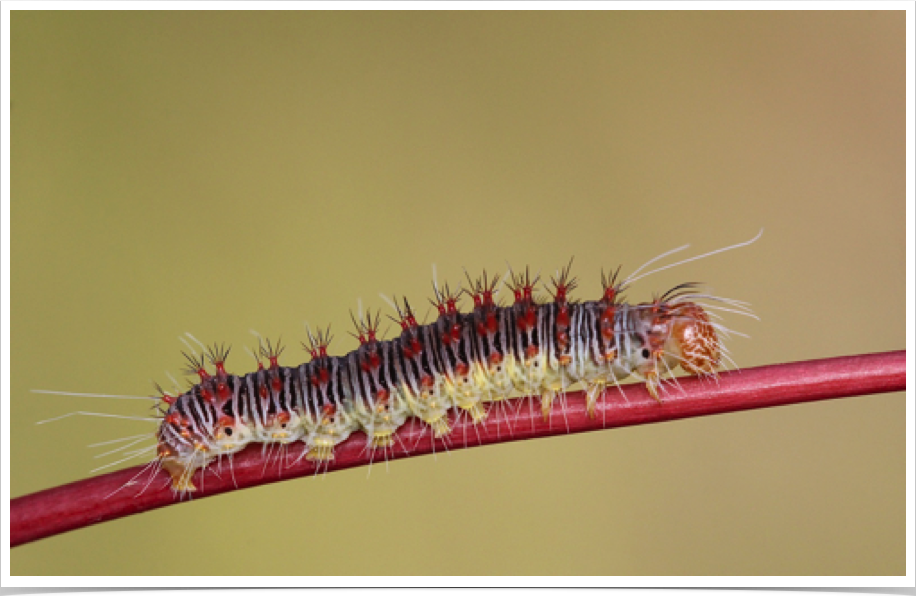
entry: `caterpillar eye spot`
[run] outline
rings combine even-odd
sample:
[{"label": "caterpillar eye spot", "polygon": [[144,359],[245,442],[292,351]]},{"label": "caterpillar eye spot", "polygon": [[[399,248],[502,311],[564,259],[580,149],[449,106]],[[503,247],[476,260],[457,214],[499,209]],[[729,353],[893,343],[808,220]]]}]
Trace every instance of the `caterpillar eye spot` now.
[{"label": "caterpillar eye spot", "polygon": [[646,359],[648,359],[650,355],[650,351],[646,348],[644,348],[641,353],[643,358]]},{"label": "caterpillar eye spot", "polygon": [[226,436],[232,436],[233,432],[232,428],[228,428],[228,427],[224,429],[224,434],[225,432]]}]

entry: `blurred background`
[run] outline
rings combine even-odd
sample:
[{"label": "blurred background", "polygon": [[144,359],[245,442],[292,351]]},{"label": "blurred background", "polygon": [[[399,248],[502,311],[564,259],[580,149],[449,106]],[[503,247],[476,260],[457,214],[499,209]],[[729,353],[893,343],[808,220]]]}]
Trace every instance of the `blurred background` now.
[{"label": "blurred background", "polygon": [[[550,274],[574,256],[580,298],[598,297],[600,269],[622,265],[624,274],[668,249],[691,242],[690,256],[765,234],[757,244],[642,279],[627,295],[636,302],[684,281],[706,281],[718,294],[750,302],[762,321],[730,316],[728,325],[751,336],[728,345],[740,367],[905,348],[905,12],[13,12],[11,17],[12,311],[11,479],[13,497],[87,477],[93,468],[117,460],[92,444],[155,430],[146,422],[76,416],[36,427],[37,421],[79,410],[144,416],[146,403],[32,394],[32,388],[145,396],[183,367],[178,334],[233,344],[229,370],[244,374],[255,364],[241,347],[256,344],[249,328],[289,344],[281,364],[303,362],[304,321],[337,329],[334,354],[351,350],[349,309],[384,306],[379,291],[426,303],[435,262],[440,280],[461,281],[465,273],[527,265]],[[488,447],[377,466],[287,482],[170,507],[37,542],[11,551],[13,575],[194,574],[349,574],[896,575],[905,573],[905,398],[901,392]]]}]

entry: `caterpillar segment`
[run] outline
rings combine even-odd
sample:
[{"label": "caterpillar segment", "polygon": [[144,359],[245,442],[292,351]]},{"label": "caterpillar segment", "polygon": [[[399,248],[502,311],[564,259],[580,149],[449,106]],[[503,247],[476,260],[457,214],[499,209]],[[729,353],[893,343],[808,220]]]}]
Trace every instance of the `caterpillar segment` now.
[{"label": "caterpillar segment", "polygon": [[[570,275],[571,262],[550,281],[549,296],[537,297],[538,276],[512,272],[506,285],[515,298],[511,305],[500,305],[496,300],[499,278],[484,275],[458,292],[434,284],[436,321],[419,325],[407,300],[394,304],[401,333],[393,339],[379,339],[379,313],[353,320],[359,347],[344,356],[329,356],[330,329],[314,333],[307,328],[309,361],[291,368],[278,364],[284,346],[263,339],[257,354],[258,370],[241,376],[229,374],[224,366],[230,349],[215,345],[201,353],[186,353],[189,369],[200,381],[179,396],[162,395],[163,419],[157,434],[159,463],[170,474],[174,491],[195,491],[192,475],[220,456],[236,453],[252,442],[284,445],[300,441],[306,443],[305,458],[320,463],[333,462],[335,448],[358,430],[365,432],[368,449],[393,448],[396,431],[412,417],[427,425],[436,439],[451,433],[450,410],[466,412],[473,425],[487,420],[486,404],[504,400],[515,394],[540,396],[541,415],[549,422],[554,402],[574,385],[584,386],[588,416],[595,417],[598,401],[608,387],[635,375],[656,400],[663,401],[662,379],[679,368],[694,376],[715,376],[722,359],[716,326],[698,300],[716,298],[696,293],[694,284],[681,284],[650,302],[631,305],[621,299],[626,286],[615,274],[602,277],[603,292],[599,300],[579,302],[569,297],[578,281]],[[458,304],[463,293],[473,301],[471,312],[461,313]]]},{"label": "caterpillar segment", "polygon": [[[513,390],[513,383],[509,371],[509,364],[513,361],[511,355],[507,355],[506,339],[511,335],[509,327],[511,323],[508,313],[503,314],[495,302],[498,278],[489,279],[485,271],[482,277],[476,281],[472,281],[468,278],[470,289],[465,291],[471,296],[475,306],[468,317],[470,342],[478,358],[473,364],[473,372],[477,385],[481,390],[484,401],[499,401],[507,398]],[[487,414],[479,405],[469,411],[474,422],[479,423],[486,419]]]},{"label": "caterpillar segment", "polygon": [[370,438],[370,444],[373,449],[391,447],[394,443],[393,434],[408,418],[410,411],[397,386],[399,375],[394,362],[394,355],[398,346],[398,342],[379,342],[377,338],[379,319],[378,314],[373,322],[370,314],[367,319],[357,324],[360,346],[349,360],[349,375],[352,380],[353,398],[353,416],[356,422]]}]

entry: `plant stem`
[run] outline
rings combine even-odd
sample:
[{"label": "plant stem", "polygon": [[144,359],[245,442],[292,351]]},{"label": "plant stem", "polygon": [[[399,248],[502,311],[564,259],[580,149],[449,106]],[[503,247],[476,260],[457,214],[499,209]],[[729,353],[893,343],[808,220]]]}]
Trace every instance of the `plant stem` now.
[{"label": "plant stem", "polygon": [[[394,449],[387,453],[388,460],[468,447],[597,430],[835,398],[906,390],[906,351],[897,351],[766,366],[722,374],[718,382],[693,378],[677,378],[677,385],[669,385],[663,403],[656,402],[641,385],[624,385],[625,400],[613,385],[598,403],[597,416],[588,418],[583,392],[567,393],[565,406],[555,401],[550,422],[543,421],[538,401],[521,398],[504,401],[501,408],[490,403],[490,417],[476,428],[453,420],[454,428],[447,441],[432,439],[429,430],[413,418],[398,430]],[[156,467],[138,466],[16,498],[10,501],[10,547],[94,524],[181,502],[171,490],[168,475]],[[259,445],[251,445],[233,457],[231,470],[225,458],[221,465],[215,462],[195,475],[194,483],[199,489],[192,498],[202,498],[226,492],[324,472],[301,456],[305,444],[289,445],[284,461]],[[328,472],[366,465],[385,458],[381,453],[370,454],[361,432],[337,447],[335,460],[326,467]]]}]

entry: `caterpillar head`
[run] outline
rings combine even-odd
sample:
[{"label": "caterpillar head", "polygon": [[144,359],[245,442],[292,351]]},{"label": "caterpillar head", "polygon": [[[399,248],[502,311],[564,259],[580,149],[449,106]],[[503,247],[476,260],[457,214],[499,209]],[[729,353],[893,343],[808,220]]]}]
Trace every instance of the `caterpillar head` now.
[{"label": "caterpillar head", "polygon": [[674,353],[678,355],[681,367],[690,374],[701,376],[715,375],[720,362],[720,344],[716,331],[707,314],[701,306],[691,302],[683,302],[672,306],[673,323],[668,343]]}]

